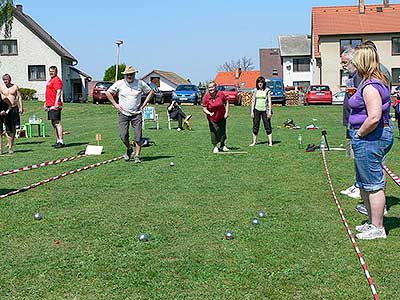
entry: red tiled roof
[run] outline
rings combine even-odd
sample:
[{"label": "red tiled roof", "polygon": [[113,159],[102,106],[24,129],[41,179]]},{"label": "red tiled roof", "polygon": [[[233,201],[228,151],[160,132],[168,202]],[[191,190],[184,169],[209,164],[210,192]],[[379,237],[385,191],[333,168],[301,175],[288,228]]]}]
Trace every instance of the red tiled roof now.
[{"label": "red tiled roof", "polygon": [[[320,57],[320,54],[318,46],[319,36],[324,35],[368,34],[373,33],[389,33],[400,32],[400,4],[391,4],[386,8],[382,5],[365,5],[365,14],[359,14],[359,6],[342,6],[320,7],[312,7],[312,29],[314,49],[313,49],[315,57]],[[377,7],[382,8],[382,12],[377,11]]]},{"label": "red tiled roof", "polygon": [[[235,77],[235,72],[218,72],[215,78],[215,81],[217,85],[221,85],[228,84],[236,85],[241,88],[255,88],[256,81],[257,77],[261,76],[261,72],[259,71],[242,71],[238,80]],[[246,83],[243,86],[242,83]]]}]

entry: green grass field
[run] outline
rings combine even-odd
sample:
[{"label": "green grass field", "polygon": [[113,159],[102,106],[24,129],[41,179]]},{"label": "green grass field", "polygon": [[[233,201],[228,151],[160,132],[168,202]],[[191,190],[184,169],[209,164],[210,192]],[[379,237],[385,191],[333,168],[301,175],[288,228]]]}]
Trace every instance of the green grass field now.
[{"label": "green grass field", "polygon": [[[166,105],[157,107],[160,117],[161,130],[153,130],[154,124],[147,123],[144,134],[156,144],[143,150],[141,164],[119,161],[78,173],[7,198],[0,200],[0,299],[274,299],[372,299],[372,294],[359,261],[340,218],[328,186],[320,152],[307,153],[297,147],[297,137],[301,132],[305,144],[320,142],[320,130],[308,131],[303,128],[316,118],[316,125],[327,129],[330,146],[338,146],[345,143],[340,106],[274,107],[273,126],[274,147],[267,147],[265,132],[260,132],[260,144],[251,148],[251,124],[248,107],[232,107],[228,125],[228,147],[248,154],[213,155],[207,123],[200,107],[184,107],[185,112],[193,114],[192,131],[167,130]],[[63,114],[66,147],[62,149],[53,149],[54,135],[50,128],[47,138],[18,139],[14,155],[0,155],[1,171],[75,155],[89,143],[96,144],[95,133],[102,133],[104,155],[86,157],[57,165],[1,177],[0,195],[76,168],[122,155],[124,148],[118,137],[117,117],[112,105],[66,104]],[[389,234],[386,240],[358,241],[381,299],[400,299],[400,198],[399,187],[389,178],[387,188],[387,204],[389,213],[384,220]],[[334,187],[353,232],[355,226],[367,219],[353,209],[359,201],[340,196],[338,192],[354,183],[353,162],[340,151],[326,153]],[[386,162],[396,174],[400,174],[400,151],[397,128],[395,144]],[[24,122],[33,114],[46,117],[39,102],[27,102]],[[283,120],[290,118],[304,129],[292,130],[283,128]],[[259,210],[264,210],[268,216],[256,227],[251,222]],[[149,242],[140,242],[136,236],[140,233],[149,233]],[[234,232],[235,240],[227,240],[223,237],[228,229]],[[41,212],[44,217],[40,222],[33,219],[36,212]]]}]

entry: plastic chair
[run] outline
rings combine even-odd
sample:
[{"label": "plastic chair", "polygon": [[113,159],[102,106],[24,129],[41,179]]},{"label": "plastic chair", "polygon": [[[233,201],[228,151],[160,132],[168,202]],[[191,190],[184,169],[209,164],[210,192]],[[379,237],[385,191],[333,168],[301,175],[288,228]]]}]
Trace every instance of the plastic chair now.
[{"label": "plastic chair", "polygon": [[159,117],[157,113],[156,112],[155,107],[150,106],[146,106],[144,109],[143,114],[143,118],[142,127],[144,130],[145,126],[145,121],[152,121],[156,123],[156,127],[158,131],[159,129]]}]

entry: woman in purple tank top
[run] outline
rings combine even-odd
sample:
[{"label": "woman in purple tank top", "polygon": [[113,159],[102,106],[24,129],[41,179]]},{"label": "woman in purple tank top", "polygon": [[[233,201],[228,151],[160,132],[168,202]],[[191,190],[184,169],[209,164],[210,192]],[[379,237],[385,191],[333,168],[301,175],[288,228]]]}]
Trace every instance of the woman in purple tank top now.
[{"label": "woman in purple tank top", "polygon": [[379,238],[386,238],[386,233],[383,224],[384,209],[386,200],[384,188],[385,185],[382,164],[385,156],[389,151],[393,144],[393,126],[389,114],[391,102],[389,86],[388,80],[382,72],[380,68],[379,58],[376,49],[370,45],[363,43],[356,48],[354,55],[353,63],[359,74],[363,79],[363,83],[349,100],[349,104],[351,109],[351,114],[349,120],[350,132],[354,154],[356,181],[360,188],[361,196],[368,211],[368,222],[356,227],[357,232],[356,238],[369,240]]}]

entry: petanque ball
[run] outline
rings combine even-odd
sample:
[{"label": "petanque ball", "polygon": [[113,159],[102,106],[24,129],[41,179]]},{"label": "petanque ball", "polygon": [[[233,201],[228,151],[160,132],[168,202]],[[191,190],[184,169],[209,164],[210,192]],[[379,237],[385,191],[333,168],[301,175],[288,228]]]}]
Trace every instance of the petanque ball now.
[{"label": "petanque ball", "polygon": [[172,167],[175,166],[174,162],[170,162],[170,166]]},{"label": "petanque ball", "polygon": [[227,240],[231,240],[234,239],[234,233],[232,231],[228,231],[227,233],[226,231],[225,237]]},{"label": "petanque ball", "polygon": [[260,223],[260,222],[257,218],[253,218],[252,223],[254,225],[259,225]]},{"label": "petanque ball", "polygon": [[139,241],[148,241],[148,235],[144,233],[140,234],[139,235],[138,237]]},{"label": "petanque ball", "polygon": [[260,218],[265,218],[266,216],[265,212],[264,211],[260,211],[259,210],[258,215]]},{"label": "petanque ball", "polygon": [[42,214],[38,212],[37,214],[36,212],[34,216],[35,220],[41,220],[43,218]]}]

